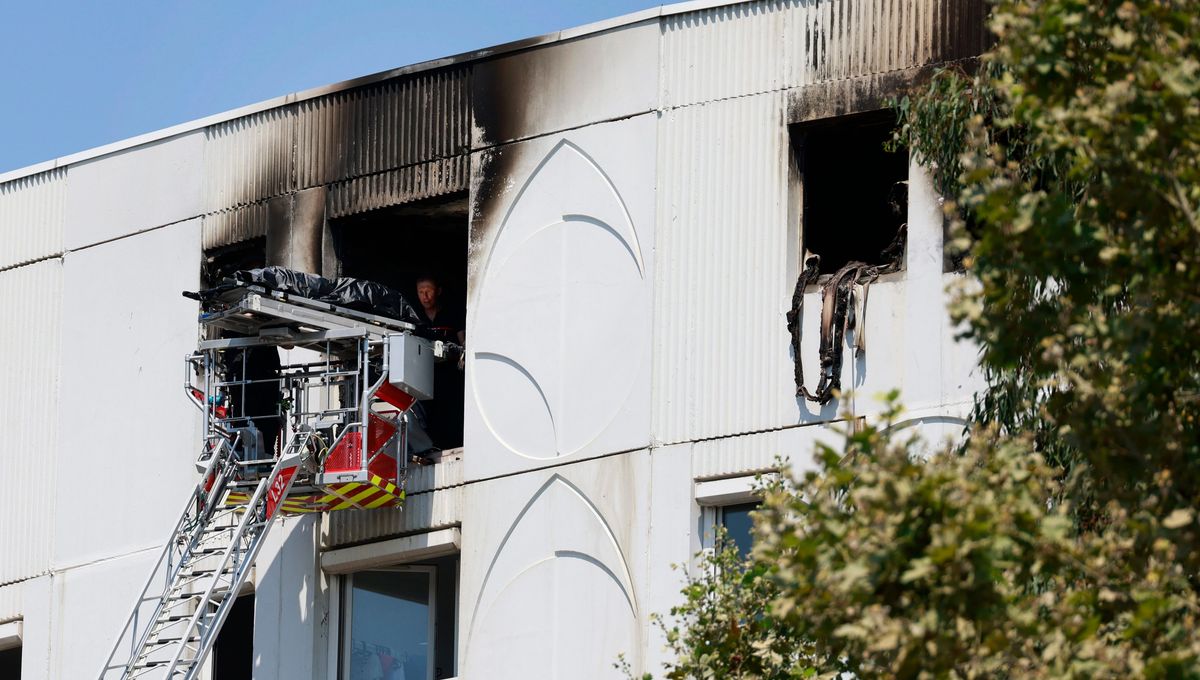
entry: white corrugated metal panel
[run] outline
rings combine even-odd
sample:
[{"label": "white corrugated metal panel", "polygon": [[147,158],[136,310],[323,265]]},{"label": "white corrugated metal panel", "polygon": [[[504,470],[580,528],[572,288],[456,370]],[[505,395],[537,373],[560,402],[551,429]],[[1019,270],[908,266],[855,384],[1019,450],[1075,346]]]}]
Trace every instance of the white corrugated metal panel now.
[{"label": "white corrugated metal panel", "polygon": [[330,187],[328,218],[334,219],[347,215],[465,190],[469,183],[469,156],[461,155],[396,169],[336,183]]},{"label": "white corrugated metal panel", "polygon": [[262,202],[220,211],[206,215],[202,219],[202,242],[205,250],[235,243],[266,235],[267,223],[267,202]]},{"label": "white corrugated metal panel", "polygon": [[662,23],[662,85],[664,106],[672,107],[833,80],[911,68],[925,64],[977,55],[984,47],[985,0],[768,0],[716,7],[665,17]]},{"label": "white corrugated metal panel", "polygon": [[460,485],[464,482],[462,459],[461,453],[443,459],[433,465],[413,465],[409,467],[408,478],[405,485],[407,493],[411,495],[435,489],[442,489]]},{"label": "white corrugated metal panel", "polygon": [[60,168],[0,184],[0,269],[39,259],[57,255],[63,251],[63,242],[67,168]]},{"label": "white corrugated metal panel", "polygon": [[783,86],[785,52],[782,48],[785,38],[786,3],[773,0],[725,6],[665,17],[662,22],[662,99],[664,106],[671,107],[779,89]]},{"label": "white corrugated metal panel", "polygon": [[359,543],[387,537],[460,525],[462,517],[462,485],[435,491],[411,495],[406,499],[404,507],[399,509],[347,510],[328,513],[323,532],[323,544],[326,548]]},{"label": "white corrugated metal panel", "polygon": [[0,587],[0,624],[22,618],[23,614],[23,600],[22,596],[25,585],[22,583],[14,583]]},{"label": "white corrugated metal panel", "polygon": [[809,469],[814,463],[814,453],[819,442],[840,449],[843,445],[844,439],[839,433],[849,426],[844,422],[802,426],[738,436],[697,442],[692,445],[692,476],[698,480],[723,478],[753,474],[777,469],[779,461],[790,464],[795,472]]},{"label": "white corrugated metal panel", "polygon": [[670,110],[660,119],[658,156],[659,180],[656,243],[657,265],[654,322],[653,435],[658,442],[669,443],[777,428],[797,422],[785,313],[794,281],[788,253],[795,253],[787,223],[787,135],[780,93],[771,93]]},{"label": "white corrugated metal panel", "polygon": [[293,149],[295,118],[295,108],[290,106],[265,111],[208,127],[205,131],[204,166],[206,187],[205,204],[207,212],[236,207],[286,193],[293,185]]},{"label": "white corrugated metal panel", "polygon": [[296,150],[298,188],[304,188],[465,153],[469,144],[470,122],[466,68],[460,68],[391,80],[380,84],[302,102],[298,106]]},{"label": "white corrugated metal panel", "polygon": [[5,456],[5,469],[0,478],[0,514],[4,527],[0,534],[0,584],[36,576],[49,570],[53,543],[54,505],[46,502],[55,497],[55,478],[57,442],[57,411],[63,270],[61,259],[52,259],[0,272],[0,309],[4,310],[5,321],[0,327],[0,383],[6,387],[0,390],[0,432],[4,433],[6,449],[12,454]]}]

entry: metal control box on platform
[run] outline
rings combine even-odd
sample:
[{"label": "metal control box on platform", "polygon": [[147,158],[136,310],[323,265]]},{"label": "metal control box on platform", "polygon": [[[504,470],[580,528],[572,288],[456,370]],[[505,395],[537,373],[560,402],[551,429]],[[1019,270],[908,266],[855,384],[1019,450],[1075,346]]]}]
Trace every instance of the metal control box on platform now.
[{"label": "metal control box on platform", "polygon": [[419,399],[430,399],[434,397],[433,357],[434,351],[432,343],[428,340],[411,334],[393,334],[388,337],[389,347],[389,384]]}]

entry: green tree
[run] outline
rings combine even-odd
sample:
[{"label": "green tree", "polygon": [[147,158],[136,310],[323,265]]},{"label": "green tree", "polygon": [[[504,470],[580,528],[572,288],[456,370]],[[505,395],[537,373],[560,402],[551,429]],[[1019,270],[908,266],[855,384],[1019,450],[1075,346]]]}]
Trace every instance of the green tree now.
[{"label": "green tree", "polygon": [[[997,44],[975,70],[947,69],[898,103],[898,138],[930,172],[944,196],[969,275],[951,310],[980,348],[990,387],[980,396],[967,444],[922,460],[888,429],[893,410],[873,427],[848,437],[844,451],[820,450],[819,470],[768,488],[751,560],[725,561],[691,581],[667,631],[679,661],[665,670],[673,678],[881,677],[914,678],[1200,677],[1200,523],[1200,10],[1185,0],[998,0],[991,15]],[[745,664],[746,649],[768,649],[778,663]],[[728,588],[747,579],[755,597],[728,598]]]}]

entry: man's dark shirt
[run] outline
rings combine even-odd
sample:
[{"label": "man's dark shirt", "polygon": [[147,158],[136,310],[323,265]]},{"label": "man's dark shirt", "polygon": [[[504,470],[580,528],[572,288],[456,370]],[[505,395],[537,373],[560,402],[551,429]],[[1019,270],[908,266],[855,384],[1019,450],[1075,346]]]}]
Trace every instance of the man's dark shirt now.
[{"label": "man's dark shirt", "polygon": [[440,340],[458,343],[458,332],[465,330],[465,314],[458,310],[445,308],[439,309],[436,318],[431,320],[427,317],[423,308],[418,307],[417,312],[422,324],[426,324],[428,328],[427,338],[434,340]]}]

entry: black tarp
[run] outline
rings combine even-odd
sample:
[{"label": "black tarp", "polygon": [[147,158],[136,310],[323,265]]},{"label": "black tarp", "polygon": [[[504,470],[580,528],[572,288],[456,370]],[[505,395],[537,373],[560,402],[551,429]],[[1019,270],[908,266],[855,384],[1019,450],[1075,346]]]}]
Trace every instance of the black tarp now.
[{"label": "black tarp", "polygon": [[329,303],[355,310],[419,325],[420,320],[413,308],[399,292],[380,283],[348,277],[331,280],[320,276],[276,266],[238,271],[233,275],[237,283],[259,285],[272,290]]}]

